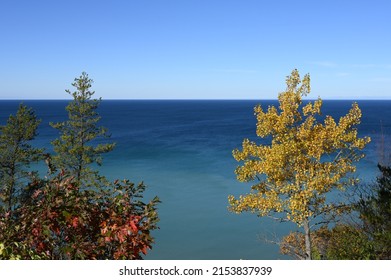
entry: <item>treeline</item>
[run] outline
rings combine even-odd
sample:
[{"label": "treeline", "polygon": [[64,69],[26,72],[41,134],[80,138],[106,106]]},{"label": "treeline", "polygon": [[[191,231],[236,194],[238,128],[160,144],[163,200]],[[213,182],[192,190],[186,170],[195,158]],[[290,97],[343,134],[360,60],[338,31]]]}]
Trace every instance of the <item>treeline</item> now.
[{"label": "treeline", "polygon": [[[51,142],[54,151],[51,155],[44,149],[33,147],[30,142],[37,136],[39,122],[32,108],[20,104],[16,114],[10,116],[6,124],[0,127],[0,259],[142,259],[154,242],[151,231],[158,228],[157,204],[161,201],[156,197],[147,203],[143,202],[143,193],[146,187],[143,183],[136,185],[128,180],[110,182],[96,170],[91,167],[95,164],[102,165],[102,155],[114,149],[115,143],[95,144],[97,139],[109,138],[106,128],[98,126],[100,118],[97,109],[101,100],[93,98],[94,92],[90,90],[93,82],[84,71],[72,84],[76,91],[67,91],[73,98],[66,108],[69,118],[63,122],[49,124],[59,131],[59,137]],[[31,170],[30,165],[43,160],[48,168],[47,175],[42,177],[35,171]]]}]

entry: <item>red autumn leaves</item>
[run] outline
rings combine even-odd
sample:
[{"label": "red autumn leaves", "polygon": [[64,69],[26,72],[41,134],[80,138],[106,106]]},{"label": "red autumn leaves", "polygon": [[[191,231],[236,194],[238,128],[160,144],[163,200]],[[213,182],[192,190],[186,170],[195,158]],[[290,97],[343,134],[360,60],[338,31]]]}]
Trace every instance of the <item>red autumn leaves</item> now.
[{"label": "red autumn leaves", "polygon": [[[27,243],[34,252],[46,259],[142,259],[154,241],[150,234],[151,230],[156,229],[157,218],[156,205],[159,201],[155,198],[147,204],[143,203],[140,199],[145,188],[143,184],[135,185],[128,181],[121,182],[117,181],[112,184],[90,189],[81,189],[74,184],[71,177],[62,174],[52,179],[45,181],[37,181],[30,185],[29,196],[26,196],[24,203],[5,219],[4,215],[0,227],[1,234],[7,234],[10,241]],[[8,226],[14,223],[12,217],[17,217],[19,226]],[[18,252],[22,258],[29,259],[28,255]]]}]

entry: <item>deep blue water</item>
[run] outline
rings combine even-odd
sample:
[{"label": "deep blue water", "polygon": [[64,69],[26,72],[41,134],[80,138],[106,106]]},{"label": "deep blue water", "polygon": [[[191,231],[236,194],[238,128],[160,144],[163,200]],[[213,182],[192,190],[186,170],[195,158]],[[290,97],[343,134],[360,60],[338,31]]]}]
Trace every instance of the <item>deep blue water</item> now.
[{"label": "deep blue water", "polygon": [[[249,214],[236,215],[227,211],[227,196],[231,194],[238,195],[248,192],[250,185],[236,181],[234,170],[238,163],[232,158],[232,149],[241,147],[243,138],[248,138],[258,141],[255,135],[255,119],[252,108],[257,104],[261,104],[265,108],[269,105],[276,105],[277,101],[132,101],[112,101],[104,100],[99,109],[102,118],[100,124],[107,127],[112,136],[110,140],[117,143],[116,149],[105,156],[101,173],[112,179],[127,178],[135,182],[144,181],[148,188],[146,195],[147,199],[157,194],[163,202],[159,205],[160,230],[153,232],[156,242],[152,251],[148,254],[147,259],[272,259],[287,258],[278,254],[278,247],[261,241],[265,235],[270,239],[283,236],[296,228],[291,224],[281,224]],[[381,128],[386,136],[391,136],[391,101],[358,101],[363,113],[362,123],[359,127],[359,134],[371,136],[373,141],[365,150],[367,156],[358,165],[358,176],[367,181],[373,180],[377,174],[376,166],[378,158],[376,145],[379,141]],[[47,148],[50,152],[50,141],[59,136],[58,132],[49,126],[49,122],[63,121],[68,117],[65,108],[68,101],[24,101],[25,104],[34,108],[37,115],[42,121],[35,145]],[[332,116],[336,118],[347,113],[353,101],[324,101],[323,114]],[[8,101],[0,100],[0,125],[4,124],[9,115],[15,112],[20,101]]]}]

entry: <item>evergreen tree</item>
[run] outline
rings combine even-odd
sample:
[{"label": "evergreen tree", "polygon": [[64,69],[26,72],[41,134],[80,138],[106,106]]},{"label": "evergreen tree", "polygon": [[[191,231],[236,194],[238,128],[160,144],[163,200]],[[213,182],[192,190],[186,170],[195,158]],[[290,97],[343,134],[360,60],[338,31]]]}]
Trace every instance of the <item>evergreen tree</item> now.
[{"label": "evergreen tree", "polygon": [[[157,206],[160,202],[157,196],[147,203],[143,202],[143,194],[146,187],[143,183],[136,185],[128,180],[109,182],[89,167],[94,163],[100,165],[102,160],[101,155],[113,149],[115,144],[97,144],[96,140],[107,136],[106,129],[96,125],[100,118],[96,111],[101,100],[91,99],[94,92],[90,90],[92,81],[85,72],[71,84],[76,87],[76,91],[72,93],[73,99],[66,108],[70,118],[65,122],[50,124],[60,131],[60,137],[52,142],[55,153],[52,157],[41,150],[34,149],[26,142],[34,138],[39,121],[37,121],[32,111],[22,105],[15,118],[11,116],[6,126],[1,127],[0,158],[1,191],[3,204],[14,211],[4,211],[0,206],[0,259],[141,259],[152,247],[154,239],[151,235],[151,230],[158,229],[157,225],[158,219]],[[30,181],[22,180],[23,175],[27,174],[28,163],[41,157],[45,159],[51,175],[56,169],[60,172],[42,179],[35,175]],[[25,186],[20,192],[15,192],[18,181]],[[90,187],[94,187],[92,192]]]},{"label": "evergreen tree", "polygon": [[379,164],[378,167],[381,173],[376,182],[372,186],[372,194],[366,196],[362,195],[357,205],[357,210],[359,211],[362,222],[362,227],[363,231],[368,237],[372,244],[373,252],[373,258],[382,259],[391,259],[391,166],[383,166]]},{"label": "evergreen tree", "polygon": [[42,157],[43,149],[33,148],[29,142],[37,135],[37,129],[40,122],[37,118],[33,110],[22,104],[20,104],[16,114],[10,116],[5,126],[0,126],[0,206],[7,211],[12,211],[18,201],[18,193],[23,185],[27,184],[26,180],[31,174],[29,167],[30,163],[37,161]]},{"label": "evergreen tree", "polygon": [[66,108],[69,118],[67,121],[56,123],[51,123],[52,126],[60,131],[60,137],[52,142],[55,153],[53,157],[53,164],[58,169],[65,169],[76,178],[77,184],[84,183],[91,186],[98,178],[98,173],[93,171],[90,166],[93,162],[101,166],[102,160],[102,154],[110,151],[114,148],[115,144],[111,143],[107,144],[97,144],[92,141],[101,138],[108,137],[106,128],[97,126],[100,116],[96,111],[102,99],[92,99],[95,92],[90,90],[93,81],[84,71],[79,78],[75,78],[73,85],[77,90],[73,92],[66,90],[66,92],[72,95],[73,99]]}]

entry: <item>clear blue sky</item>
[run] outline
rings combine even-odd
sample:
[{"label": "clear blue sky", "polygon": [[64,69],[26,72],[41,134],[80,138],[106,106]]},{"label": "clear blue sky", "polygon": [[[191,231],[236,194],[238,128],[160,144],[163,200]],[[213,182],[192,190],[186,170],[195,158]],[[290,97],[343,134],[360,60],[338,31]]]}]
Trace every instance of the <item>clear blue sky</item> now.
[{"label": "clear blue sky", "polygon": [[85,70],[95,82],[94,87],[97,97],[123,99],[160,98],[274,99],[285,87],[285,77],[296,67],[301,74],[310,73],[312,80],[312,92],[309,98],[342,99],[391,98],[391,1],[386,0],[350,1],[332,1],[192,0],[174,0],[40,1],[1,0],[0,8],[0,99],[59,99],[70,98],[63,90],[71,88],[71,82]]}]

